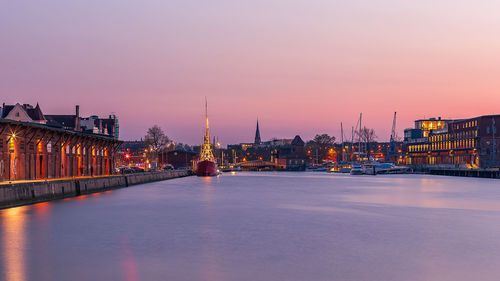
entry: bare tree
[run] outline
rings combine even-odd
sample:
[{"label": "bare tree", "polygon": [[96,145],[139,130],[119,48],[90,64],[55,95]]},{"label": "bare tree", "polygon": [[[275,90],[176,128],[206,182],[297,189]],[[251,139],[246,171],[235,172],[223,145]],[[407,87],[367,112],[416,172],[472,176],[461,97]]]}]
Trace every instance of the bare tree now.
[{"label": "bare tree", "polygon": [[155,125],[153,127],[149,128],[145,137],[144,140],[145,145],[151,149],[157,159],[158,153],[161,151],[169,144],[170,140],[159,126]]},{"label": "bare tree", "polygon": [[368,157],[372,154],[370,152],[372,144],[376,143],[377,136],[376,135],[374,129],[364,127],[358,132],[357,133],[361,142],[365,144],[366,148],[367,157]]}]

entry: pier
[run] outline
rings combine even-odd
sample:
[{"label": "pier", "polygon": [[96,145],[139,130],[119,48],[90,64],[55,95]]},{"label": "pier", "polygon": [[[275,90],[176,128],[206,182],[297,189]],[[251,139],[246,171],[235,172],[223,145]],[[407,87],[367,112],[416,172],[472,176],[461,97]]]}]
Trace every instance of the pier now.
[{"label": "pier", "polygon": [[175,170],[171,171],[151,172],[123,175],[92,177],[71,178],[61,179],[12,182],[7,182],[0,184],[0,209],[53,200],[110,190],[123,187],[151,182],[183,177],[191,175],[191,171],[187,170]]},{"label": "pier", "polygon": [[474,169],[431,169],[430,168],[429,173],[433,175],[453,176],[468,177],[491,178],[493,178],[500,179],[500,170],[496,170]]}]

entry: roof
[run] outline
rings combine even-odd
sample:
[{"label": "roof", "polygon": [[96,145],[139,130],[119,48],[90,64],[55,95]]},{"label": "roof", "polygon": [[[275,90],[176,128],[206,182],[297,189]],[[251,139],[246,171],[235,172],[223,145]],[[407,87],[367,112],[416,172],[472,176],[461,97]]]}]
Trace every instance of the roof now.
[{"label": "roof", "polygon": [[18,105],[20,106],[33,121],[39,121],[46,120],[42,112],[38,103],[37,102],[36,107],[34,107],[28,104],[24,104],[22,105],[18,103],[15,105],[5,105],[3,109],[2,114],[0,117],[3,118],[7,117],[12,110]]},{"label": "roof", "polygon": [[14,105],[5,105],[3,109],[2,115],[1,118],[5,118],[10,112],[14,107]]},{"label": "roof", "polygon": [[174,149],[176,150],[167,151],[167,153],[175,153],[173,152],[181,153],[194,154],[192,155],[196,154],[200,154],[198,152],[185,150],[183,149]]},{"label": "roof", "polygon": [[292,140],[291,144],[293,145],[300,146],[304,146],[305,144],[304,142],[299,135],[296,135],[294,139]]},{"label": "roof", "polygon": [[119,143],[123,142],[118,140],[111,136],[91,133],[86,132],[82,132],[71,130],[72,129],[59,128],[52,126],[38,123],[26,122],[17,121],[6,119],[0,119],[0,124],[7,124],[17,126],[31,126],[29,127],[44,129],[57,132],[61,132],[71,134],[78,134],[85,135],[90,137],[94,137],[103,139],[115,141]]},{"label": "roof", "polygon": [[76,115],[45,115],[46,121],[47,119],[47,124],[50,125],[58,127],[69,128],[75,128],[75,123]]}]

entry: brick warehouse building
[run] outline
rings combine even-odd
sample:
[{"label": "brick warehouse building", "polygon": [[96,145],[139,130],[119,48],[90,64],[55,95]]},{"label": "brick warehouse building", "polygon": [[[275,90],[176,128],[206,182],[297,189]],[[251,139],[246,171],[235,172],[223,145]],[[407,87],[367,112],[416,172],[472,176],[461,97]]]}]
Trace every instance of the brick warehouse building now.
[{"label": "brick warehouse building", "polygon": [[418,127],[423,124],[417,120],[415,129],[409,129],[405,130],[405,136],[406,164],[414,166],[423,167],[464,168],[495,168],[500,167],[500,136],[498,129],[500,122],[500,115],[488,115],[467,119],[452,120],[430,119],[424,127]]},{"label": "brick warehouse building", "polygon": [[[28,180],[86,176],[109,175],[114,173],[117,147],[122,143],[111,135],[96,134],[87,131],[70,129],[46,124],[45,118],[38,108],[39,113],[26,115],[25,118],[36,116],[38,120],[28,120],[22,121],[0,118],[0,181]],[[23,117],[23,112],[21,107],[19,116]],[[5,110],[2,114],[7,115]],[[30,107],[23,107],[29,110]]]}]

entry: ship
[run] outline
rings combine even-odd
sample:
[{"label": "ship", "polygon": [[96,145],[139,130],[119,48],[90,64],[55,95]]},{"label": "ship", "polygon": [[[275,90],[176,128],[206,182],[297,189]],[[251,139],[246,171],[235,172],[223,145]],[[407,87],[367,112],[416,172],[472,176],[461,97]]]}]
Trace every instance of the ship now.
[{"label": "ship", "polygon": [[210,139],[209,122],[208,117],[207,102],[205,98],[205,114],[206,126],[203,144],[202,144],[201,148],[199,162],[198,160],[196,175],[202,177],[216,176],[219,175],[216,162],[213,153],[212,148],[212,144],[210,143]]}]

